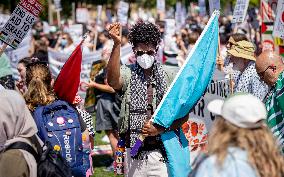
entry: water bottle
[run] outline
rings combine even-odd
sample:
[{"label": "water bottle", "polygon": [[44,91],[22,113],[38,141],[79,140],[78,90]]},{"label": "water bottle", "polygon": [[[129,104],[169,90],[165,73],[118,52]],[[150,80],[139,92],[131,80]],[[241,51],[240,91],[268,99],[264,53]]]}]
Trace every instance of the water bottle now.
[{"label": "water bottle", "polygon": [[115,163],[114,167],[115,174],[119,175],[123,175],[124,173],[124,165],[125,149],[125,140],[121,138],[120,138],[118,142],[117,147],[115,154]]}]

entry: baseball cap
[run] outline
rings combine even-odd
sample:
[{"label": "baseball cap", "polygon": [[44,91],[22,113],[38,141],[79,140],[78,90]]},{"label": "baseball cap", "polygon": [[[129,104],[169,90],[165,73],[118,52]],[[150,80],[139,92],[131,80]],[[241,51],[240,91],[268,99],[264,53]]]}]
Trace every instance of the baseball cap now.
[{"label": "baseball cap", "polygon": [[238,93],[231,96],[225,100],[223,100],[217,99],[210,102],[207,107],[209,111],[217,115],[219,115],[231,123],[239,127],[244,128],[256,128],[261,126],[262,124],[262,120],[266,119],[267,115],[267,112],[264,104],[256,97],[250,94],[248,94]]},{"label": "baseball cap", "polygon": [[255,49],[254,45],[250,42],[243,40],[242,41],[236,42],[233,45],[229,51],[228,49],[228,53],[233,56],[238,57],[249,60],[256,61],[255,54],[254,56]]}]

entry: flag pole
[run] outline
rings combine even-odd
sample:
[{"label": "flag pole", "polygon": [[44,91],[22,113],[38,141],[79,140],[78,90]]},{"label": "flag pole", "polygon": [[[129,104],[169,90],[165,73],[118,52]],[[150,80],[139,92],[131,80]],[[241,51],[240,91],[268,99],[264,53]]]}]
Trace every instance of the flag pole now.
[{"label": "flag pole", "polygon": [[221,49],[220,40],[220,36],[218,32],[218,45],[217,58],[216,57],[217,61],[217,66],[220,71],[223,71],[223,61],[222,63],[223,58],[221,56]]}]

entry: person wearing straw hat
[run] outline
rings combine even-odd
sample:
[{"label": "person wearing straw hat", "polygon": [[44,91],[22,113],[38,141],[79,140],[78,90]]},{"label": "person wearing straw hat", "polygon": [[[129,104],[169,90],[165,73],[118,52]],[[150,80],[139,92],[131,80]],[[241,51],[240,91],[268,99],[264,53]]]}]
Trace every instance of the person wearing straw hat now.
[{"label": "person wearing straw hat", "polygon": [[243,93],[239,93],[231,96],[225,100],[214,100],[209,103],[207,108],[211,112],[216,115],[216,118],[208,139],[208,153],[200,155],[194,163],[192,172],[188,177],[214,177],[218,176],[243,177],[282,177],[284,174],[284,160],[280,150],[272,134],[266,125],[265,121],[267,116],[267,112],[264,104],[256,97],[250,94]]},{"label": "person wearing straw hat", "polygon": [[234,78],[234,89],[233,87],[234,92],[239,92],[250,93],[260,99],[263,99],[266,94],[268,90],[268,89],[267,85],[260,81],[260,79],[256,73],[255,64],[256,59],[254,54],[255,50],[255,49],[254,45],[250,42],[243,40],[242,41],[236,42],[231,47],[229,51],[228,49],[228,54],[230,58],[230,62],[233,68],[232,69],[238,72],[239,72],[238,76]]}]

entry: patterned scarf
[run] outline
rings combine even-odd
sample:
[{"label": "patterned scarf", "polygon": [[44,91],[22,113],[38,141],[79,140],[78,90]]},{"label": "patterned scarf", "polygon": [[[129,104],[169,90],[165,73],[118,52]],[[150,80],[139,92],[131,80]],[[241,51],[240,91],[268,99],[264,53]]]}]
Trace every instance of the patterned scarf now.
[{"label": "patterned scarf", "polygon": [[136,63],[132,70],[130,82],[130,138],[130,147],[132,147],[136,141],[144,125],[144,121],[148,118],[147,115],[147,108],[148,104],[147,97],[147,83],[150,83],[156,90],[156,96],[153,92],[153,98],[156,97],[156,107],[157,107],[166,91],[167,85],[165,78],[165,73],[162,69],[159,63],[155,61],[153,65],[153,69],[151,74],[148,80],[145,78],[143,70],[140,66]]}]

